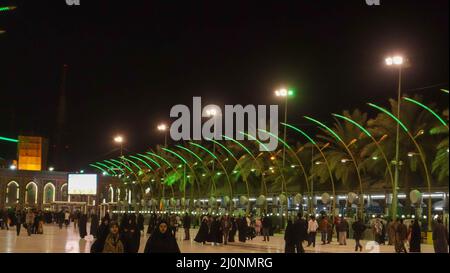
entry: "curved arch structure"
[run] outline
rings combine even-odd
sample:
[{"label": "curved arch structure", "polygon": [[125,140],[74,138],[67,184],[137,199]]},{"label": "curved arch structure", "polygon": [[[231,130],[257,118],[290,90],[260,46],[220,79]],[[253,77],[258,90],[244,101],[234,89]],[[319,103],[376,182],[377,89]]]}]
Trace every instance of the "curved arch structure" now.
[{"label": "curved arch structure", "polygon": [[[427,187],[429,193],[431,193],[431,179],[428,168],[426,164],[426,160],[423,152],[421,147],[417,142],[414,137],[402,121],[396,117],[390,112],[386,109],[372,103],[368,103],[368,105],[384,113],[390,117],[400,125],[400,126],[413,142],[419,154],[426,175]],[[431,195],[428,199],[428,228],[431,228],[432,224],[432,206]]]},{"label": "curved arch structure", "polygon": [[339,135],[330,128],[321,122],[317,120],[307,116],[304,116],[304,118],[318,125],[323,129],[324,129],[330,133],[340,142],[347,152],[352,159],[353,165],[354,165],[357,176],[359,182],[360,190],[360,197],[361,195],[359,215],[361,216],[363,215],[364,207],[364,193],[362,184],[362,180],[358,164],[355,157],[351,151],[348,146],[342,139]]},{"label": "curved arch structure", "polygon": [[[330,180],[332,186],[333,196],[332,211],[334,216],[334,209],[336,206],[336,199],[337,199],[335,191],[335,184],[333,176],[329,162],[326,157],[322,150],[314,140],[307,133],[296,127],[292,125],[285,123],[280,123],[286,127],[290,128],[304,136],[319,152],[324,160],[325,163],[329,174]],[[311,190],[311,197],[314,194]],[[312,209],[312,205],[310,205],[311,210]]]}]

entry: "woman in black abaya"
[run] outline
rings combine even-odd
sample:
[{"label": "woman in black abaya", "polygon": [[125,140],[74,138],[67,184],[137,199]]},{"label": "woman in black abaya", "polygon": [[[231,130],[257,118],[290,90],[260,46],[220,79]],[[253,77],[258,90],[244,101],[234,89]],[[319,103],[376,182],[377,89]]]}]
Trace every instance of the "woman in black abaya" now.
[{"label": "woman in black abaya", "polygon": [[205,216],[202,221],[198,232],[195,238],[194,239],[196,242],[205,244],[205,243],[208,239],[209,232],[208,221],[208,220]]},{"label": "woman in black abaya", "polygon": [[181,253],[177,243],[176,239],[168,229],[168,223],[165,221],[161,221],[147,242],[143,253]]}]

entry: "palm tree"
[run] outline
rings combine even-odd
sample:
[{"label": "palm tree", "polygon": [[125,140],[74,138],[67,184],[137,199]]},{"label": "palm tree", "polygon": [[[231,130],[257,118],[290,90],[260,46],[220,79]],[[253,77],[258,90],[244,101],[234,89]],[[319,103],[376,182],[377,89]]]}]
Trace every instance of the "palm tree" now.
[{"label": "palm tree", "polygon": [[[441,125],[431,129],[430,132],[431,135],[442,137],[439,143],[436,147],[436,154],[432,164],[432,173],[436,175],[437,182],[444,183],[448,182],[449,172],[449,130],[448,126]],[[449,112],[447,108],[442,114],[447,118],[447,124],[448,122]]]},{"label": "palm tree", "polygon": [[[426,165],[431,166],[431,155],[434,148],[433,136],[427,133],[432,128],[437,125],[437,121],[433,119],[429,113],[423,109],[419,108],[414,105],[403,103],[401,110],[401,121],[408,129],[422,148],[426,157]],[[399,187],[403,189],[405,193],[409,193],[413,187],[425,186],[424,178],[425,176],[425,171],[421,163],[418,152],[414,144],[411,139],[406,133],[401,131],[400,134],[400,149],[399,162],[400,166],[399,183]],[[397,124],[393,119],[384,113],[379,113],[375,119],[372,119],[367,122],[369,129],[376,139],[388,135],[381,144],[384,148],[387,158],[393,160],[395,157],[395,137]],[[397,113],[397,103],[395,99],[390,99],[390,113]],[[379,170],[371,168],[371,172],[379,172],[386,166],[378,165]],[[409,197],[406,200],[406,210],[409,211],[410,207]],[[415,96],[416,101],[421,97]]]}]

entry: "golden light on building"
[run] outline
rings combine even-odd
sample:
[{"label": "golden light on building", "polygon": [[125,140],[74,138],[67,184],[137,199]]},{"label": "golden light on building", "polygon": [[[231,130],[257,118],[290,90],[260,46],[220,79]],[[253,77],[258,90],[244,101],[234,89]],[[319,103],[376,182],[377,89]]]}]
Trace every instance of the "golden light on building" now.
[{"label": "golden light on building", "polygon": [[19,136],[18,151],[18,170],[29,170],[40,171],[46,167],[47,149],[48,147],[47,140],[41,137]]}]

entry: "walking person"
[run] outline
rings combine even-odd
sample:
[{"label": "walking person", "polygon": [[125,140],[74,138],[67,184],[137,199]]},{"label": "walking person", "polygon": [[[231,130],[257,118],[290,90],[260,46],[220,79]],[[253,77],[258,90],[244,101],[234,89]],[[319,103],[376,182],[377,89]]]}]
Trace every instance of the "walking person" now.
[{"label": "walking person", "polygon": [[109,218],[104,217],[101,222],[98,228],[97,235],[97,237],[91,247],[91,253],[101,253],[103,252],[103,248],[105,244],[106,239],[110,231],[109,228]]},{"label": "walking person", "polygon": [[78,219],[79,233],[81,239],[85,239],[84,238],[87,234],[87,215],[84,213],[80,213],[77,218]]},{"label": "walking person", "polygon": [[301,211],[297,214],[297,218],[294,224],[294,231],[295,247],[296,253],[303,253],[305,252],[303,246],[303,241],[307,239],[307,232],[308,226],[307,221],[303,219]]},{"label": "walking person", "polygon": [[315,248],[316,240],[317,230],[319,227],[314,215],[311,215],[308,224],[308,231],[307,229],[308,235],[308,243],[307,247],[311,246],[311,243]]},{"label": "walking person", "polygon": [[338,222],[337,227],[338,237],[339,245],[346,245],[347,234],[349,227],[348,223],[345,219],[344,217],[341,217]]},{"label": "walking person", "polygon": [[395,245],[395,233],[396,227],[398,223],[397,220],[393,220],[395,221],[390,221],[388,225],[388,238],[389,236],[388,244],[391,245]]},{"label": "walking person", "polygon": [[66,209],[64,216],[64,223],[66,228],[69,226],[70,222],[70,214]]},{"label": "walking person", "polygon": [[262,223],[261,219],[258,217],[255,221],[255,228],[256,236],[260,236],[261,235]]},{"label": "walking person", "polygon": [[190,215],[187,213],[185,213],[185,214],[182,221],[183,221],[183,225],[185,236],[184,240],[190,240],[190,235],[191,219]]},{"label": "walking person", "polygon": [[26,225],[28,236],[31,236],[34,223],[34,220],[35,216],[32,210],[30,209],[29,209],[26,215]]},{"label": "walking person", "polygon": [[3,223],[2,229],[4,229],[3,226],[6,227],[7,230],[9,230],[9,225],[8,221],[9,223],[8,211],[5,209],[4,208],[1,216]]},{"label": "walking person", "polygon": [[56,215],[57,222],[60,229],[62,229],[64,222],[64,214],[63,210],[60,210]]},{"label": "walking person", "polygon": [[140,232],[139,233],[142,231],[143,233],[144,231],[144,217],[140,212],[137,217],[137,227]]},{"label": "walking person", "polygon": [[373,231],[375,242],[378,242],[376,243],[381,244],[382,229],[383,229],[380,219],[376,219],[376,220],[373,226]]},{"label": "walking person", "polygon": [[366,228],[366,227],[362,222],[362,220],[358,218],[359,219],[352,224],[352,228],[354,233],[355,245],[355,251],[358,251],[359,248],[360,253],[362,250],[362,246],[360,242],[360,241],[363,237],[364,232]]},{"label": "walking person", "polygon": [[293,221],[289,219],[285,231],[284,239],[285,241],[285,253],[295,253],[296,238],[295,233],[296,232],[295,229],[294,224],[291,222]]},{"label": "walking person", "polygon": [[444,226],[442,222],[442,218],[439,217],[433,227],[432,232],[433,245],[434,247],[435,253],[449,253],[448,229]]},{"label": "walking person", "polygon": [[328,221],[327,216],[323,215],[319,225],[319,229],[321,233],[321,237],[322,245],[323,245],[327,244],[328,240],[327,239],[329,233],[328,228],[329,228],[329,224]]},{"label": "walking person", "polygon": [[139,249],[140,245],[140,231],[138,227],[135,214],[130,215],[130,216],[128,220],[128,224],[122,235],[121,233],[122,242],[124,246],[124,253],[137,253]]},{"label": "walking person", "polygon": [[154,232],[147,242],[143,253],[180,253],[180,250],[176,240],[172,233],[168,229],[168,225],[166,221],[161,221],[158,226],[158,227]]},{"label": "walking person", "polygon": [[220,227],[220,223],[216,217],[213,217],[212,220],[210,228],[209,239],[209,240],[213,246],[217,245],[219,241],[218,239],[219,235]]},{"label": "walking person", "polygon": [[99,219],[97,214],[95,213],[94,212],[91,216],[90,234],[95,238],[97,238],[98,229],[99,223]]},{"label": "walking person", "polygon": [[111,223],[110,231],[106,238],[102,251],[104,253],[124,253],[124,247],[119,235],[119,227],[117,223],[113,222],[114,223]]},{"label": "walking person", "polygon": [[272,227],[272,223],[270,218],[269,218],[266,214],[262,220],[262,225],[263,241],[265,241],[269,242],[270,235],[270,231]]},{"label": "walking person", "polygon": [[237,230],[237,226],[236,219],[233,217],[231,217],[230,222],[231,227],[230,230],[229,235],[228,242],[235,242],[235,237]]},{"label": "walking person", "polygon": [[413,253],[420,253],[421,251],[421,230],[418,220],[413,220],[413,222],[411,226],[410,225],[409,240],[409,245],[410,247],[409,251]]},{"label": "walking person", "polygon": [[[244,218],[240,218],[238,224],[238,229],[239,233],[238,238],[239,236],[239,241],[245,243],[246,241],[246,240],[248,229],[246,218],[247,217],[242,217]],[[267,234],[267,240],[268,238],[268,232]],[[264,235],[265,237],[263,238],[266,238],[266,235]]]},{"label": "walking person", "polygon": [[231,228],[231,223],[229,218],[228,215],[225,215],[221,220],[221,227],[223,235],[223,244],[226,245],[228,244],[230,230]]},{"label": "walking person", "polygon": [[73,215],[74,229],[75,230],[77,229],[77,225],[79,224],[80,213],[77,209]]},{"label": "walking person", "polygon": [[16,226],[16,231],[18,237],[20,235],[21,227],[21,226],[23,222],[23,214],[21,210],[17,208],[15,216],[16,220],[15,222]]},{"label": "walking person", "polygon": [[396,229],[395,242],[395,251],[398,253],[407,253],[406,247],[405,246],[405,242],[407,239],[407,228],[405,224],[403,223],[403,219],[400,219],[398,224],[397,225]]},{"label": "walking person", "polygon": [[205,244],[208,239],[209,229],[208,224],[208,220],[206,216],[204,217],[203,217],[200,227],[196,236],[193,240],[199,243]]}]

